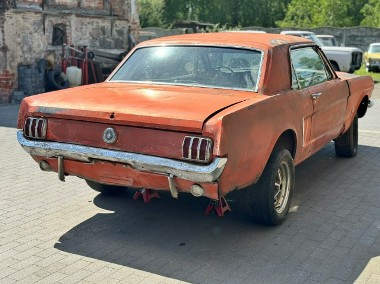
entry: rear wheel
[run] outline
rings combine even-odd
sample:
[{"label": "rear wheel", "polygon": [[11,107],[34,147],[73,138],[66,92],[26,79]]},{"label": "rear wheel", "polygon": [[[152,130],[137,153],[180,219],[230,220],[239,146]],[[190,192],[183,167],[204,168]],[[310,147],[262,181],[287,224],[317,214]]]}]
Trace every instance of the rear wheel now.
[{"label": "rear wheel", "polygon": [[108,195],[115,195],[119,194],[123,191],[124,187],[112,185],[103,184],[90,180],[86,180],[86,182],[92,189],[101,193],[101,194]]},{"label": "rear wheel", "polygon": [[337,156],[344,157],[354,157],[357,155],[358,145],[358,115],[356,114],[352,123],[349,129],[341,136],[336,139],[335,140],[335,151]]},{"label": "rear wheel", "polygon": [[289,151],[285,149],[274,150],[274,151],[271,155],[262,175],[257,183],[251,186],[250,190],[249,207],[249,211],[253,219],[258,222],[267,225],[279,225],[285,218],[289,210],[293,192],[295,181],[295,172],[293,159]]}]

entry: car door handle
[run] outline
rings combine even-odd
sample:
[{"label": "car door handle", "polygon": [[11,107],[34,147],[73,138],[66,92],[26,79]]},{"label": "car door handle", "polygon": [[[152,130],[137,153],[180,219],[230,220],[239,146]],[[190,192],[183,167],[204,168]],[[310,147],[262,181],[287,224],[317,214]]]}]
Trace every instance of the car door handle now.
[{"label": "car door handle", "polygon": [[311,94],[311,96],[313,100],[317,100],[322,94],[323,93],[313,93],[315,94]]}]

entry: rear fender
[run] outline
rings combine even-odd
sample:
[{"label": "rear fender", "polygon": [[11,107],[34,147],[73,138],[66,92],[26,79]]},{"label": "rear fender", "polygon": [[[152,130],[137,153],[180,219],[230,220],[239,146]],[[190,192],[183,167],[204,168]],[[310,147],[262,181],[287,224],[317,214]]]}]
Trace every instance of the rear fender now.
[{"label": "rear fender", "polygon": [[360,118],[364,116],[366,112],[368,105],[369,97],[370,99],[374,86],[373,79],[369,76],[358,76],[346,74],[345,73],[344,78],[349,86],[350,94],[348,98],[346,115],[345,120],[343,133],[347,131],[351,124],[357,112]]},{"label": "rear fender", "polygon": [[[210,119],[205,125],[203,135],[215,137],[214,154],[217,156],[228,156],[228,161],[222,175],[219,180],[219,186],[220,194],[224,195],[237,188],[243,188],[257,181],[262,173],[275,146],[280,137],[284,138],[279,140],[283,142],[289,141],[291,136],[295,141],[292,151],[296,161],[302,159],[302,152],[297,145],[302,145],[302,116],[311,115],[312,109],[311,101],[309,97],[305,96],[304,101],[294,92],[285,93],[269,97],[259,96],[254,99],[238,104],[218,114],[218,116]],[[306,101],[310,102],[310,106],[305,107]],[[293,110],[301,110],[299,113]]]}]

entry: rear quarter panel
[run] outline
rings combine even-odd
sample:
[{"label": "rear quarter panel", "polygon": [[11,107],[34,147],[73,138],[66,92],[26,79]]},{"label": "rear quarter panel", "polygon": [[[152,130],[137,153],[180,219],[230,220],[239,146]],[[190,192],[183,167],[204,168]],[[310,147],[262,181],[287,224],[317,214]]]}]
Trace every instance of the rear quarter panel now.
[{"label": "rear quarter panel", "polygon": [[304,159],[307,154],[307,149],[302,149],[303,129],[303,117],[311,116],[312,112],[312,104],[309,96],[300,96],[299,92],[295,91],[290,91],[271,96],[258,96],[251,100],[239,104],[224,111],[217,116],[209,120],[205,126],[204,130],[204,134],[208,136],[214,136],[215,146],[217,150],[214,154],[220,156],[228,156],[228,162],[219,181],[220,193],[223,195],[237,188],[243,188],[257,181],[261,174],[278,139],[284,131],[291,130],[294,134],[296,141],[297,153],[295,159],[296,163]]},{"label": "rear quarter panel", "polygon": [[346,81],[349,87],[350,94],[348,98],[346,115],[345,118],[344,129],[343,133],[347,131],[351,124],[358,110],[361,103],[365,97],[370,98],[374,87],[374,82],[370,76],[359,76],[351,74],[337,72],[338,76],[342,79]]}]

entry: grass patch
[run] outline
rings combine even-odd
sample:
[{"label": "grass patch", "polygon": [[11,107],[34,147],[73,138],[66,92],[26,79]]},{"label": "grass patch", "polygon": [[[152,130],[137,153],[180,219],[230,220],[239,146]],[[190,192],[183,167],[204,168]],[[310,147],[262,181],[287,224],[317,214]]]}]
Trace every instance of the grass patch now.
[{"label": "grass patch", "polygon": [[376,72],[366,72],[365,67],[363,64],[360,69],[354,72],[355,74],[360,75],[368,75],[372,77],[375,82],[376,83],[380,83],[380,72],[374,73]]}]

